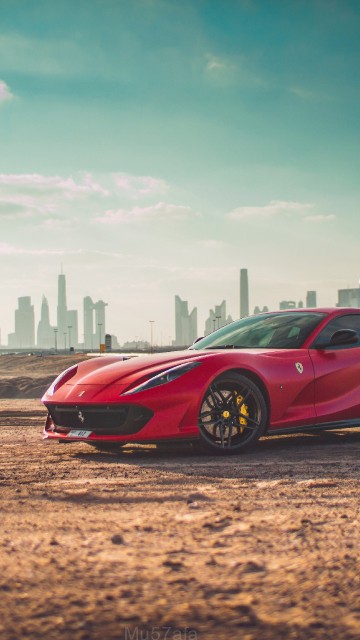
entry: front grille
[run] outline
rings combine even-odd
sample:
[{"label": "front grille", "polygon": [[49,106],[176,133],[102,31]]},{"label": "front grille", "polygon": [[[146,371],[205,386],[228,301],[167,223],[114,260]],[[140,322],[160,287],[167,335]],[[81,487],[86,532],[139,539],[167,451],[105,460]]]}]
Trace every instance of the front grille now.
[{"label": "front grille", "polygon": [[134,434],[141,430],[154,414],[149,409],[135,405],[54,405],[48,404],[47,408],[54,424],[55,432],[65,432],[71,429],[82,429],[91,431],[99,435],[121,435]]}]

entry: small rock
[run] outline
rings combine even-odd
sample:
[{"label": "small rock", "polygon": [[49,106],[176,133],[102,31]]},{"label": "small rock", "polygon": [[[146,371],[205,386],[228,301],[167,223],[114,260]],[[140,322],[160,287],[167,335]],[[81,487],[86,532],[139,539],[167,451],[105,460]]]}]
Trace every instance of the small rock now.
[{"label": "small rock", "polygon": [[249,573],[265,572],[266,570],[264,566],[259,564],[258,563],[253,561],[248,561],[243,567],[244,572]]},{"label": "small rock", "polygon": [[197,503],[196,501],[194,502],[189,503],[189,508],[192,509],[198,509],[199,507],[198,501]]},{"label": "small rock", "polygon": [[168,567],[173,570],[176,571],[182,570],[183,564],[181,561],[175,561],[171,559],[168,559],[163,562],[163,566]]},{"label": "small rock", "polygon": [[52,540],[51,538],[50,545],[55,546],[61,544],[55,539],[57,538],[53,538]]},{"label": "small rock", "polygon": [[187,499],[187,503],[189,504],[200,501],[211,501],[213,500],[206,495],[206,494],[200,492],[190,493]]},{"label": "small rock", "polygon": [[114,534],[111,539],[111,541],[113,544],[120,545],[125,544],[123,536],[120,534]]}]

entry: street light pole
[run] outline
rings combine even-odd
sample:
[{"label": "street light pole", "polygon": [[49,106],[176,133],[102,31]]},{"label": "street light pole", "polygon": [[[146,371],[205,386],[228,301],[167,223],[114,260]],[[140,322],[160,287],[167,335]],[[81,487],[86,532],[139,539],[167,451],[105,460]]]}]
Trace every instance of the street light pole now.
[{"label": "street light pole", "polygon": [[99,353],[101,350],[101,331],[102,323],[98,323],[99,331]]},{"label": "street light pole", "polygon": [[72,326],[70,326],[72,325],[68,326],[69,336],[69,352],[71,349],[71,332]]},{"label": "street light pole", "polygon": [[153,328],[154,320],[151,320],[149,321],[150,325],[150,353],[153,353]]},{"label": "street light pole", "polygon": [[55,353],[57,353],[57,337],[58,329],[56,328],[53,329],[54,333],[55,349]]},{"label": "street light pole", "polygon": [[218,324],[217,328],[219,329],[219,324],[221,316],[220,314],[220,316],[216,316],[216,318],[218,321],[217,326]]},{"label": "street light pole", "polygon": [[65,332],[63,333],[64,337],[64,349],[66,353],[67,345],[67,333]]}]

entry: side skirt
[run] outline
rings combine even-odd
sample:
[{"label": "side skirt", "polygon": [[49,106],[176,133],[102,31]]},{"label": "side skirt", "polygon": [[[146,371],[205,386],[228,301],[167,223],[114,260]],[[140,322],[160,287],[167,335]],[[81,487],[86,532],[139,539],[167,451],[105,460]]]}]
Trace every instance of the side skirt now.
[{"label": "side skirt", "polygon": [[325,430],[332,430],[350,428],[360,427],[360,418],[358,419],[336,421],[336,422],[321,423],[313,425],[306,425],[288,428],[273,429],[269,429],[265,432],[264,436],[279,435],[284,434],[299,433],[311,431],[315,432]]}]

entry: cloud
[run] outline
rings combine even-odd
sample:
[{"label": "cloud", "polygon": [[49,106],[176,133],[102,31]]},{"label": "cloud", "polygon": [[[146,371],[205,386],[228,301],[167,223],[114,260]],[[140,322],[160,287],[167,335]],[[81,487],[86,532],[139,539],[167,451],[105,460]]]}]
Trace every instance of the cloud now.
[{"label": "cloud", "polygon": [[0,195],[0,215],[3,217],[30,217],[35,212],[41,214],[49,213],[54,211],[54,205],[51,203],[42,203],[36,200],[33,196],[21,194],[7,195]]},{"label": "cloud", "polygon": [[212,54],[208,53],[202,61],[203,67],[205,70],[205,77],[216,86],[221,86],[226,87],[236,84],[243,89],[253,89],[257,90],[269,87],[269,79],[261,77],[256,69],[252,60],[243,55],[235,55],[224,57],[219,57]]},{"label": "cloud", "polygon": [[245,206],[239,207],[230,212],[227,217],[235,220],[251,218],[269,219],[281,215],[290,215],[294,213],[298,213],[301,214],[314,207],[314,205],[310,203],[304,203],[289,201],[273,201],[263,206]]},{"label": "cloud", "polygon": [[115,183],[118,188],[125,193],[128,197],[136,199],[141,197],[162,194],[168,191],[169,187],[165,180],[148,176],[136,176],[125,173],[114,173],[113,178]]},{"label": "cloud", "polygon": [[336,216],[333,214],[327,214],[329,215],[323,214],[319,214],[317,215],[307,216],[303,217],[304,221],[317,222],[324,222],[336,219]]},{"label": "cloud", "polygon": [[207,71],[211,72],[215,72],[223,70],[230,66],[228,62],[227,62],[223,59],[218,58],[209,54],[207,57],[207,62],[206,67]]},{"label": "cloud", "polygon": [[227,86],[233,84],[238,77],[239,71],[238,64],[230,59],[216,56],[208,53],[205,58],[205,65],[204,67],[205,75],[210,82],[216,84],[214,85]]},{"label": "cloud", "polygon": [[4,81],[0,80],[0,105],[3,101],[4,102],[13,98],[14,97],[10,89],[6,83]]},{"label": "cloud", "polygon": [[62,193],[66,197],[70,199],[75,195],[82,194],[97,193],[104,196],[108,195],[108,191],[94,181],[91,173],[86,172],[81,175],[81,181],[76,182],[72,176],[66,178],[61,176],[46,176],[39,174],[0,174],[0,185],[8,187],[14,186],[18,189],[31,190],[40,192],[47,191]]},{"label": "cloud", "polygon": [[300,86],[292,86],[287,90],[298,98],[304,101],[309,102],[324,100],[329,100],[329,97],[326,95],[317,91],[310,90]]},{"label": "cloud", "polygon": [[96,218],[96,221],[105,224],[109,224],[113,225],[123,223],[134,223],[157,219],[182,219],[187,218],[194,213],[193,212],[190,206],[178,205],[162,202],[158,202],[157,204],[144,207],[134,207],[130,210],[122,209],[106,211],[103,215]]},{"label": "cloud", "polygon": [[8,243],[0,243],[0,256],[30,255],[34,256],[43,255],[63,255],[70,252],[59,249],[27,249],[8,244]]},{"label": "cloud", "polygon": [[0,174],[0,215],[4,217],[20,218],[61,214],[62,218],[71,209],[71,205],[75,200],[78,208],[79,200],[84,201],[89,205],[89,199],[95,198],[94,207],[98,201],[98,197],[105,197],[109,195],[108,191],[96,181],[90,173],[80,173],[76,180],[73,176],[66,177],[60,176],[46,176],[39,174]]}]

